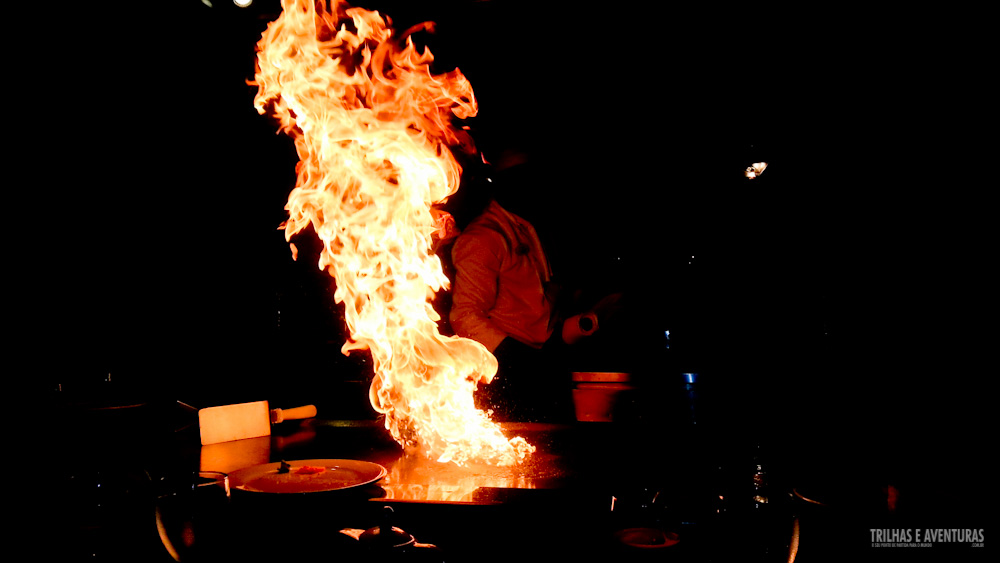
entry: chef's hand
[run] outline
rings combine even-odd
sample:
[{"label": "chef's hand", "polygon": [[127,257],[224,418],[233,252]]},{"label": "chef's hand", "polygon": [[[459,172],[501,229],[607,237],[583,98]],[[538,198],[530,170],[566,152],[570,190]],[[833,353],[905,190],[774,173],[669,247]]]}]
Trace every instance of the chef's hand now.
[{"label": "chef's hand", "polygon": [[571,345],[576,343],[584,338],[593,334],[599,329],[599,318],[594,312],[588,312],[570,317],[564,321],[561,332],[562,340],[567,344]]},{"label": "chef's hand", "polygon": [[588,312],[570,317],[563,323],[561,335],[564,342],[571,345],[597,332],[601,325],[606,323],[622,309],[620,302],[622,298],[621,292],[607,296],[600,301]]}]

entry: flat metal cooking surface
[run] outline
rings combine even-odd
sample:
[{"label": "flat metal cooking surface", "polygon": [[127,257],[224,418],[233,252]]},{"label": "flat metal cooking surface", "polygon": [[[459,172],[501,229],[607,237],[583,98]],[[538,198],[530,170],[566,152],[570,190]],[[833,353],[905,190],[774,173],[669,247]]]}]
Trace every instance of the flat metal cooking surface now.
[{"label": "flat metal cooking surface", "polygon": [[641,429],[600,423],[568,424],[500,423],[501,430],[508,437],[522,436],[537,449],[520,465],[500,467],[483,464],[458,465],[451,462],[439,462],[416,453],[408,453],[391,439],[379,421],[316,421],[308,440],[289,436],[277,441],[290,446],[271,452],[271,460],[328,457],[363,460],[386,467],[386,475],[373,485],[377,487],[373,499],[407,502],[476,504],[494,504],[506,502],[514,496],[523,497],[539,490],[562,490],[594,484],[609,486],[617,482],[633,482],[638,477],[645,477],[652,456],[657,456],[659,469],[664,470],[662,440],[650,440]]},{"label": "flat metal cooking surface", "polygon": [[560,466],[558,457],[544,452],[537,452],[525,463],[517,466],[499,467],[480,464],[472,464],[461,466],[451,463],[442,463],[423,457],[411,455],[401,456],[387,466],[387,474],[378,485],[385,491],[385,500],[433,502],[490,503],[498,501],[494,495],[483,494],[484,490],[499,489],[545,489],[558,487],[561,478],[565,478],[567,472]]}]

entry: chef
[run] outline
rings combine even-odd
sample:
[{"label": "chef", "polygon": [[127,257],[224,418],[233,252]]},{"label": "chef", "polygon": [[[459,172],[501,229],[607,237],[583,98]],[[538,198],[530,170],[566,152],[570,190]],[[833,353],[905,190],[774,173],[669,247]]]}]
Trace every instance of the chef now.
[{"label": "chef", "polygon": [[450,257],[454,268],[450,322],[455,334],[481,342],[498,358],[498,374],[491,383],[480,387],[476,399],[480,408],[493,410],[495,420],[558,421],[572,419],[567,360],[568,345],[595,331],[598,325],[596,316],[572,316],[569,321],[562,313],[562,296],[543,245],[533,223],[536,212],[545,208],[539,204],[540,176],[526,151],[506,150],[497,160],[493,175],[467,188],[478,192],[470,197],[479,201],[465,209],[472,220],[458,218],[461,233],[453,244]]}]

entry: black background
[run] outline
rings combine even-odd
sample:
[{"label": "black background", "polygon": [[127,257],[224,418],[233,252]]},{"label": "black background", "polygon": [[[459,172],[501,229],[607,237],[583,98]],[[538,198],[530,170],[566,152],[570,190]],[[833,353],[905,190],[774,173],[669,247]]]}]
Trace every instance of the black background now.
[{"label": "black background", "polygon": [[[700,369],[751,411],[827,438],[892,448],[903,466],[931,455],[963,468],[979,460],[985,439],[982,404],[990,367],[978,361],[991,322],[983,298],[991,250],[986,242],[986,183],[973,172],[984,163],[981,37],[969,28],[977,14],[765,12],[546,3],[497,1],[369,2],[404,27],[427,19],[438,23],[436,33],[418,36],[434,51],[440,72],[458,66],[473,84],[481,108],[473,130],[532,138],[548,152],[554,182],[538,199],[553,221],[549,240],[559,272],[594,287],[625,290],[652,321],[688,335]],[[316,269],[308,236],[297,242],[304,256],[293,263],[279,226],[296,161],[291,142],[253,108],[254,44],[279,7],[259,0],[245,10],[217,0],[213,8],[197,1],[161,5],[100,3],[32,29],[15,89],[21,102],[9,108],[23,136],[14,218],[29,287],[13,299],[30,313],[24,324],[36,345],[23,351],[49,388],[89,385],[111,372],[114,380],[203,406],[249,400],[327,403],[342,410],[328,416],[371,416],[362,393],[345,406],[332,397],[344,382],[364,382],[372,375],[365,356],[341,357],[344,329],[329,277]],[[770,163],[761,178],[748,182],[742,171],[756,160]]]}]

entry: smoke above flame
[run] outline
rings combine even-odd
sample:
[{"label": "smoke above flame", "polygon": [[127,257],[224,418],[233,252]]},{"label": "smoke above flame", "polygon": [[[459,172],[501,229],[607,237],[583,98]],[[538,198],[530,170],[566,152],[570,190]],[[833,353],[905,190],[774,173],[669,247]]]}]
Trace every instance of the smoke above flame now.
[{"label": "smoke above flame", "polygon": [[431,72],[432,53],[417,49],[409,35],[433,26],[425,23],[399,34],[393,31],[389,17],[334,1],[329,6],[310,0],[282,0],[282,14],[268,26],[258,44],[255,109],[278,118],[281,131],[293,138],[298,157],[296,185],[285,204],[289,219],[282,225],[287,241],[311,224],[323,245],[318,265],[336,279],[335,301],[343,305],[350,336],[342,351],[369,350],[375,367],[370,393],[372,407],[384,415],[386,428],[397,442],[442,462],[512,465],[521,462],[535,449],[522,438],[507,439],[486,413],[475,408],[473,394],[478,383],[491,381],[497,370],[497,361],[485,347],[472,340],[441,335],[436,322],[441,319],[431,304],[435,292],[448,289],[448,280],[431,248],[441,221],[432,208],[458,190],[461,168],[452,151],[470,149],[471,138],[453,120],[471,117],[479,111],[471,84],[458,69],[438,76]]}]

